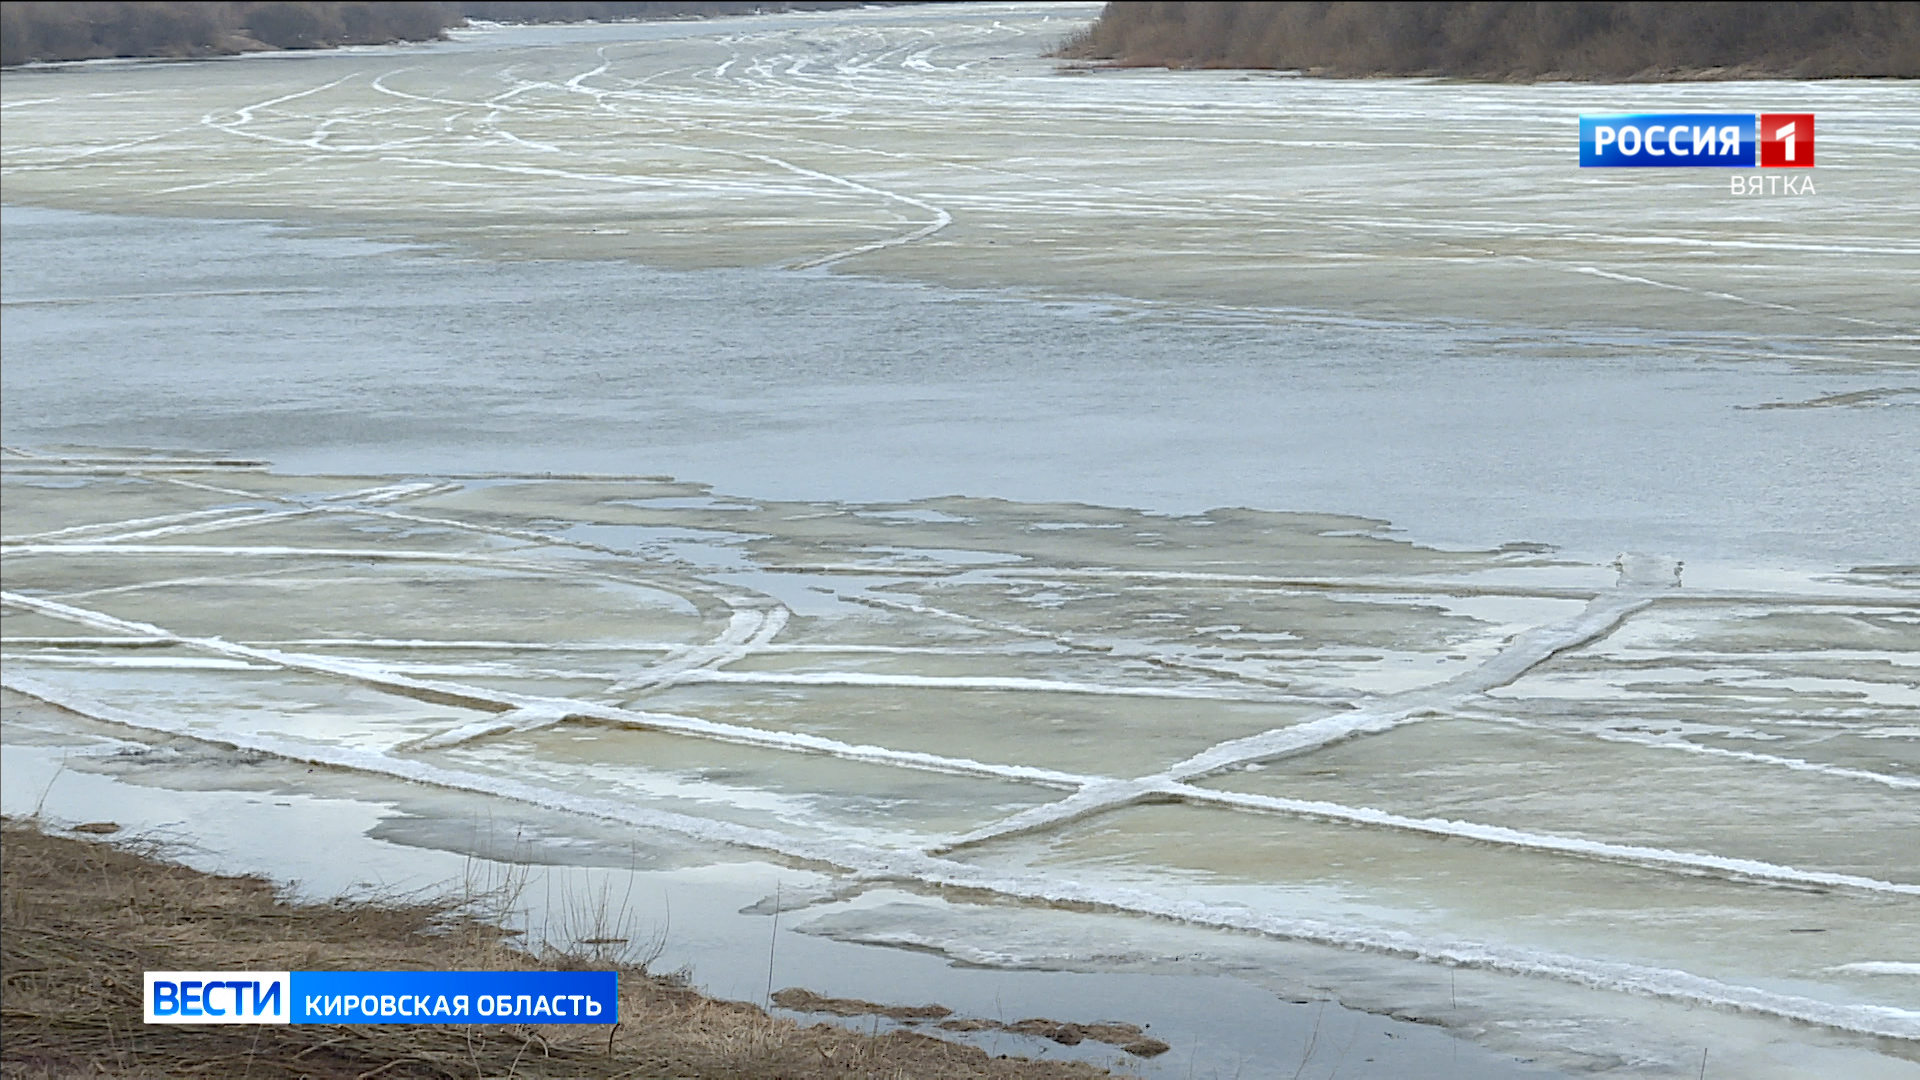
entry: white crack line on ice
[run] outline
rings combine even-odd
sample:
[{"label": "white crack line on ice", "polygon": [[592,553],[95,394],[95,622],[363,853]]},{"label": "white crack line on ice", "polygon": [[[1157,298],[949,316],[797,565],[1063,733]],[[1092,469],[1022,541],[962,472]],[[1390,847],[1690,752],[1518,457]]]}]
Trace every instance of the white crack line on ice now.
[{"label": "white crack line on ice", "polygon": [[384,485],[325,496],[321,501],[325,503],[355,503],[367,505],[379,505],[452,492],[462,489],[463,484],[453,481],[411,481]]},{"label": "white crack line on ice", "polygon": [[[807,269],[823,267],[877,251],[914,243],[931,236],[950,225],[954,219],[947,210],[925,200],[828,172],[803,166],[776,156],[743,150],[664,143],[684,152],[716,154],[754,161],[781,169],[803,177],[894,202],[930,213],[934,219],[912,232],[790,264],[789,269]],[[610,64],[604,61],[600,66],[572,77],[563,86],[567,91],[591,95],[599,107],[613,111],[605,99],[618,93],[585,86],[585,80],[606,72]],[[722,133],[735,134],[722,126],[707,125]]]},{"label": "white crack line on ice", "polygon": [[933,221],[912,232],[792,264],[788,268],[797,270],[823,267],[882,250],[914,243],[932,236],[952,223],[954,218],[947,210],[924,200],[893,191],[862,183],[837,175],[803,167],[773,156],[744,151],[725,151],[733,155],[770,164],[798,174],[890,200],[926,211],[934,215]]},{"label": "white crack line on ice", "polygon": [[91,537],[90,542],[100,544],[115,544],[178,535],[203,534],[287,520],[311,515],[320,512],[320,508],[303,508],[291,510],[269,511],[205,522],[173,524],[110,535]]},{"label": "white crack line on ice", "polygon": [[493,735],[532,730],[557,724],[568,719],[573,710],[548,703],[538,703],[517,708],[416,740],[395,745],[394,750],[407,751],[440,749],[459,745]]},{"label": "white crack line on ice", "polygon": [[848,841],[820,841],[769,830],[628,805],[360,749],[309,745],[248,732],[208,732],[177,721],[154,719],[88,700],[34,679],[0,673],[0,685],[95,720],[291,760],[501,798],[531,805],[843,868],[866,880],[970,889],[1048,905],[1070,904],[1336,947],[1359,949],[1417,961],[1556,980],[1581,986],[1783,1018],[1848,1032],[1904,1039],[1920,1038],[1920,1012],[1888,1006],[1834,1003],[1724,982],[1682,971],[1486,943],[1425,939],[1401,931],[1258,913],[1246,909],[1175,899],[1143,890],[1005,873],[913,852],[886,850]]},{"label": "white crack line on ice", "polygon": [[1797,315],[1831,320],[1892,330],[1905,329],[1894,324],[1824,312],[1814,312],[1777,302],[1757,300],[1729,293],[1691,287],[1603,269],[1592,266],[1561,263],[1524,256],[1506,256],[1517,261],[1546,265],[1566,272],[1713,298],[1749,306],[1781,311]]},{"label": "white crack line on ice", "polygon": [[1465,719],[1619,743],[1638,745],[1659,750],[1681,752],[1775,766],[1847,779],[1875,783],[1894,788],[1920,790],[1920,778],[1887,774],[1776,755],[1698,744],[1683,737],[1645,734],[1586,726],[1567,726],[1514,718],[1499,712],[1462,708],[1454,714]]},{"label": "white crack line on ice", "polygon": [[301,142],[247,131],[243,127],[253,122],[255,111],[323,92],[346,83],[359,76],[359,71],[330,82],[304,90],[229,110],[233,120],[224,123],[215,118],[221,115],[218,110],[205,114],[201,119],[201,124],[231,134],[287,145],[307,145]]},{"label": "white crack line on ice", "polygon": [[119,521],[73,526],[39,533],[0,537],[0,544],[12,545],[39,542],[57,542],[63,538],[82,537],[95,540],[94,534],[170,525],[211,517],[233,517],[257,512],[254,507],[230,506]]},{"label": "white crack line on ice", "polygon": [[1626,845],[1523,831],[1500,826],[1436,818],[1417,819],[1366,808],[1353,808],[1331,803],[1199,788],[1183,784],[1167,784],[1161,791],[1188,803],[1208,804],[1354,824],[1373,825],[1441,837],[1476,840],[1497,845],[1632,865],[1694,873],[1709,872],[1754,882],[1781,882],[1920,897],[1920,884],[1890,882],[1858,875],[1802,870],[1761,861],[1635,845]]},{"label": "white crack line on ice", "polygon": [[757,599],[725,595],[722,600],[733,608],[727,627],[717,639],[705,645],[684,648],[629,678],[621,681],[610,688],[613,693],[641,692],[662,687],[696,675],[701,669],[717,667],[743,659],[759,647],[768,644],[785,626],[789,617],[788,609],[778,606],[765,609],[747,606]]},{"label": "white crack line on ice", "polygon": [[675,683],[705,683],[809,686],[877,687],[1078,694],[1097,696],[1133,697],[1178,700],[1210,700],[1263,702],[1308,700],[1297,696],[1276,695],[1225,688],[1187,687],[1160,687],[1081,682],[1012,676],[932,676],[851,672],[735,672],[707,669],[684,671],[665,680]]}]

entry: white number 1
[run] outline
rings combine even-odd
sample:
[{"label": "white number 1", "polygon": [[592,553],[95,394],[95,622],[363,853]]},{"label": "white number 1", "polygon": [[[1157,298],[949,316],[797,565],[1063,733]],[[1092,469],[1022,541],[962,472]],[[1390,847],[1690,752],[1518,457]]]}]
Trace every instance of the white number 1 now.
[{"label": "white number 1", "polygon": [[1784,140],[1785,146],[1784,160],[1791,162],[1795,160],[1795,140],[1794,135],[1796,126],[1794,122],[1776,129],[1776,139]]}]

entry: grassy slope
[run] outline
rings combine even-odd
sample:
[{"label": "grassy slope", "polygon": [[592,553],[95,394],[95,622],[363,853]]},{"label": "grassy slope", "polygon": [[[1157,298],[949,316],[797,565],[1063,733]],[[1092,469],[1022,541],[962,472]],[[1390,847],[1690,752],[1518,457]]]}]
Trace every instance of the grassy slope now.
[{"label": "grassy slope", "polygon": [[428,903],[289,905],[264,880],[203,874],[118,845],[48,834],[16,820],[0,830],[0,977],[5,1036],[0,1052],[0,1075],[21,1080],[77,1076],[147,1077],[244,1074],[253,1080],[301,1077],[659,1077],[815,1080],[869,1077],[1032,1079],[1103,1076],[1085,1065],[992,1058],[979,1049],[901,1030],[876,1037],[829,1025],[803,1027],[746,1004],[709,1000],[677,980],[624,969],[620,1026],[473,1026],[350,1025],[147,1027],[142,1024],[141,993],[143,970],[561,969],[612,965],[557,954],[538,958],[511,947],[499,929]]}]

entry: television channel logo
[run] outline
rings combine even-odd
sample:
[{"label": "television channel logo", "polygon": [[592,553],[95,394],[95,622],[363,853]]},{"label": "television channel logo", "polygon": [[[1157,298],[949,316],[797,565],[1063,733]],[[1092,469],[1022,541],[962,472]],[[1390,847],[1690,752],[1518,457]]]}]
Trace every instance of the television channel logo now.
[{"label": "television channel logo", "polygon": [[144,973],[144,1022],[150,1024],[285,1024],[291,1021],[292,994],[290,972],[230,971],[225,972],[187,971],[178,972],[150,971]]},{"label": "television channel logo", "polygon": [[149,1024],[525,1024],[614,1024],[619,1020],[618,972],[610,971],[300,971],[286,972],[148,971],[144,977],[144,1021]]},{"label": "television channel logo", "polygon": [[1814,113],[1798,114],[1760,114],[1759,119],[1760,136],[1759,149],[1759,165],[1763,168],[1813,168],[1815,161]]},{"label": "television channel logo", "polygon": [[1697,114],[1627,114],[1580,116],[1580,167],[1636,167],[1813,168],[1815,156],[1814,114],[1701,113]]}]

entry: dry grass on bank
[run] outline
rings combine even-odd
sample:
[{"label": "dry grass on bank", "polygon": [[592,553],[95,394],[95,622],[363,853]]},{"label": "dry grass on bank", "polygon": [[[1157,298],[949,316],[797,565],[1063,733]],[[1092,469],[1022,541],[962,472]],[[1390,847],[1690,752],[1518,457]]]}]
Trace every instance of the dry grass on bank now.
[{"label": "dry grass on bank", "polygon": [[204,874],[123,846],[46,834],[30,824],[8,819],[0,829],[0,1020],[0,1073],[9,1078],[239,1076],[254,1078],[563,1077],[660,1077],[819,1080],[826,1078],[1078,1078],[1105,1074],[1084,1065],[994,1058],[979,1049],[905,1031],[872,1036],[829,1025],[803,1027],[749,1005],[712,1000],[670,978],[623,970],[620,1025],[490,1026],[326,1025],[148,1027],[142,1024],[141,991],[143,970],[557,969],[607,966],[564,956],[533,957],[511,947],[500,930],[432,904],[289,904],[263,879]]}]

